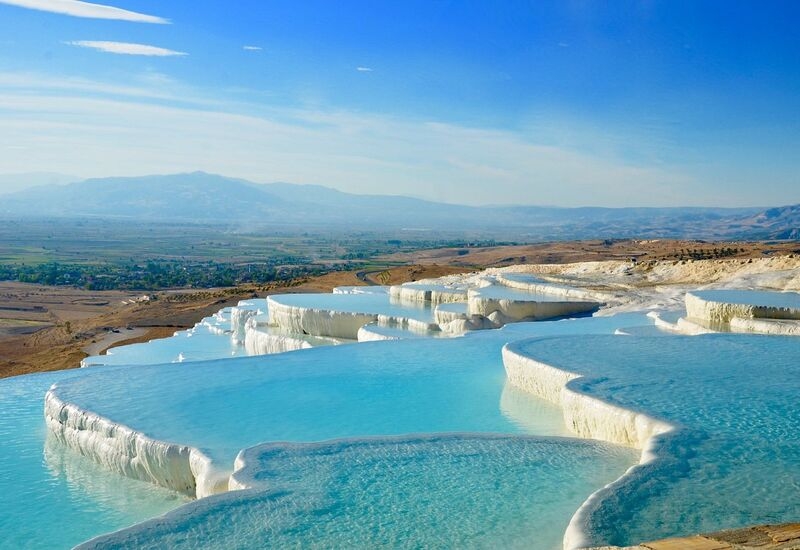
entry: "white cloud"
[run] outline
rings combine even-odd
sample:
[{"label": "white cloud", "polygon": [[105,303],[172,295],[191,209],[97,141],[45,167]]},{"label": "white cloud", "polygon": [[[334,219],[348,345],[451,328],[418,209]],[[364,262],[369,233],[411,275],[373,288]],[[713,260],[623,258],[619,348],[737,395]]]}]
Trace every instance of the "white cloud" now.
[{"label": "white cloud", "polygon": [[356,68],[357,71],[362,72],[372,72],[373,70],[373,69],[369,67],[360,66]]},{"label": "white cloud", "polygon": [[[25,117],[0,117],[0,163],[9,170],[22,171],[34,165],[87,176],[136,175],[204,170],[257,181],[284,181],[325,184],[349,192],[411,195],[446,202],[468,204],[551,204],[567,206],[596,205],[664,205],[692,197],[694,202],[705,198],[683,192],[670,197],[669,191],[687,187],[685,179],[668,172],[626,166],[570,152],[527,144],[512,135],[454,127],[438,128],[378,117],[367,124],[355,117],[354,124],[364,130],[347,133],[337,128],[309,128],[296,123],[285,123],[265,118],[149,104],[61,97],[38,98],[1,96],[0,100],[9,108],[26,111]],[[2,150],[4,145],[27,146],[25,156]]]},{"label": "white cloud", "polygon": [[[0,164],[7,172],[27,172],[33,165],[45,170],[94,177],[203,170],[261,182],[278,181],[325,184],[349,192],[412,195],[440,201],[469,204],[525,204],[630,206],[769,204],[787,202],[779,197],[779,182],[759,188],[759,198],[728,192],[724,176],[708,182],[676,165],[657,166],[647,162],[634,162],[605,149],[592,150],[541,143],[546,131],[526,132],[480,128],[345,111],[304,110],[237,103],[202,104],[202,95],[188,87],[181,88],[184,102],[166,101],[129,93],[123,84],[78,82],[75,88],[64,87],[62,79],[39,77],[32,86],[0,87]],[[573,133],[586,132],[576,122],[570,122]],[[25,155],[8,147],[25,147]],[[14,77],[24,82],[25,74]]]},{"label": "white cloud", "polygon": [[106,5],[85,2],[78,0],[0,0],[1,3],[31,9],[85,18],[110,19],[145,23],[170,24],[169,20],[161,17],[144,14]]},{"label": "white cloud", "polygon": [[189,55],[187,53],[149,45],[142,44],[106,41],[84,41],[68,41],[64,44],[86,48],[90,48],[109,53],[128,55],[157,56],[161,57],[166,56],[182,56]]},{"label": "white cloud", "polygon": [[[653,143],[638,149],[616,141],[614,128],[600,128],[555,112],[540,123],[514,130],[479,128],[360,112],[290,108],[227,100],[155,73],[152,79],[134,75],[115,83],[24,73],[0,73],[0,164],[5,172],[31,172],[31,168],[90,177],[185,172],[204,170],[259,182],[280,181],[323,184],[353,193],[401,194],[464,204],[528,204],[618,206],[728,206],[784,204],[796,199],[797,171],[772,171],[767,178],[747,160],[737,162],[724,154],[710,155],[703,163],[665,160],[679,157],[680,150],[664,159],[647,153]],[[557,132],[568,127],[569,140]]]},{"label": "white cloud", "polygon": [[60,76],[56,78],[32,72],[0,72],[0,88],[9,92],[37,94],[43,90],[68,96],[81,95],[89,97],[113,97],[120,100],[133,100],[137,102],[158,102],[176,105],[210,108],[223,108],[229,104],[210,97],[197,94],[194,89],[163,73],[148,69],[140,73],[130,73],[128,82],[123,83],[119,82],[111,83],[73,76]]},{"label": "white cloud", "polygon": [[250,45],[245,45],[244,47],[243,45],[243,50],[250,51],[262,51],[262,47],[258,46]]}]

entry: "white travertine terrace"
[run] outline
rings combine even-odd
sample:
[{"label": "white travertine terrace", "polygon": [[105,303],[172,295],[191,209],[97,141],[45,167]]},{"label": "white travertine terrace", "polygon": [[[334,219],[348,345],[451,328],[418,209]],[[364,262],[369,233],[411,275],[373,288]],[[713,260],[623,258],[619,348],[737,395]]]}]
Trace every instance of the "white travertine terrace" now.
[{"label": "white travertine terrace", "polygon": [[753,333],[772,335],[793,336],[800,336],[800,320],[770,319],[764,319],[733,317],[730,321],[730,328],[732,332]]},{"label": "white travertine terrace", "polygon": [[517,350],[517,343],[504,345],[502,352],[503,361],[509,383],[517,387],[563,407],[566,424],[579,436],[601,440],[642,449],[646,448],[651,438],[672,430],[673,426],[640,413],[633,412],[610,404],[603,401],[568,388],[567,383],[581,376],[579,375],[538,362]]},{"label": "white travertine terrace", "polygon": [[270,317],[273,324],[290,333],[357,340],[360,328],[365,325],[373,323],[383,326],[389,326],[412,330],[417,332],[438,331],[440,327],[435,323],[407,317],[375,313],[367,313],[351,312],[295,306],[280,303],[272,298],[268,298]]},{"label": "white travertine terrace", "polygon": [[497,282],[507,287],[532,293],[548,294],[576,300],[593,301],[606,301],[615,299],[614,295],[608,292],[597,291],[574,287],[552,284],[545,282],[532,282],[515,280],[508,276],[519,272],[511,271],[500,271],[495,276]]},{"label": "white travertine terrace", "polygon": [[[335,294],[387,294],[389,303],[416,305],[425,304],[429,307],[435,307],[432,320],[416,319],[414,314],[394,313],[367,313],[363,311],[341,311],[335,308],[315,307],[311,304],[289,305],[278,297],[267,298],[271,324],[288,333],[305,334],[357,340],[361,327],[372,322],[380,326],[395,327],[421,333],[441,331],[448,334],[461,334],[467,331],[498,328],[509,322],[546,319],[595,311],[601,304],[595,301],[552,300],[546,296],[565,296],[577,290],[577,295],[585,296],[585,291],[564,287],[552,287],[545,284],[536,287],[548,291],[538,293],[528,288],[522,291],[501,291],[512,296],[486,295],[486,289],[503,289],[495,284],[494,277],[483,273],[460,278],[448,277],[437,280],[420,281],[389,287],[368,287],[362,292],[359,287],[344,287],[335,289]],[[446,307],[463,302],[463,309]],[[361,339],[374,338],[366,330]],[[478,286],[478,290],[467,288]]]},{"label": "white travertine terrace", "polygon": [[689,320],[683,317],[679,318],[675,323],[670,322],[662,318],[658,311],[651,311],[646,315],[653,320],[655,326],[661,329],[678,334],[689,335],[696,335],[712,333],[713,331]]},{"label": "white travertine terrace", "polygon": [[131,478],[149,482],[199,498],[226,491],[230,472],[217,469],[206,455],[193,447],[154,440],[139,432],[69,403],[64,403],[58,396],[58,388],[55,384],[47,393],[45,399],[45,418],[49,434],[68,446],[107,468]]},{"label": "white travertine terrace", "polygon": [[390,297],[401,302],[412,303],[430,302],[433,305],[456,302],[462,302],[467,300],[467,292],[465,288],[447,287],[433,280],[428,284],[424,281],[391,286],[389,290]]},{"label": "white travertine terrace", "polygon": [[382,341],[387,340],[400,340],[399,336],[390,335],[384,334],[372,329],[377,325],[373,324],[367,324],[360,328],[357,335],[358,342]]},{"label": "white travertine terrace", "polygon": [[327,336],[337,338],[357,339],[359,329],[366,324],[378,321],[378,314],[342,312],[331,310],[301,307],[288,305],[277,302],[270,297],[268,300],[271,322],[289,332],[319,336]]},{"label": "white travertine terrace", "polygon": [[403,317],[381,314],[377,314],[377,323],[379,326],[394,327],[411,330],[419,333],[430,332],[439,330],[438,324],[408,317]]},{"label": "white travertine terrace", "polygon": [[[641,413],[631,411],[569,388],[568,383],[582,376],[542,363],[527,356],[518,349],[519,342],[505,345],[502,350],[503,361],[509,384],[554,403],[562,408],[566,425],[579,436],[633,447],[641,450],[640,466],[656,460],[656,437],[676,431],[676,426]],[[573,516],[565,534],[563,547],[567,550],[583,548],[589,545],[586,527],[591,510],[609,493],[613,492],[614,485],[634,470],[635,465],[619,479],[592,494]]]},{"label": "white travertine terrace", "polygon": [[248,355],[261,355],[279,353],[309,348],[313,346],[306,340],[287,335],[279,334],[273,334],[259,329],[257,324],[253,323],[251,319],[247,324],[245,328],[244,341],[244,345]]},{"label": "white travertine terrace", "polygon": [[467,303],[452,303],[450,304],[440,304],[435,307],[434,312],[434,318],[439,326],[444,325],[453,321],[468,319]]},{"label": "white travertine terrace", "polygon": [[[602,304],[586,299],[598,293],[581,289],[538,283],[534,284],[502,278],[502,272],[488,278],[484,273],[470,276],[459,284],[452,282],[446,285],[434,280],[397,285],[390,288],[390,295],[393,299],[413,303],[427,302],[436,307],[434,317],[441,330],[446,333],[457,334],[472,330],[498,328],[509,322],[544,319],[588,312],[596,309]],[[493,279],[505,286],[521,290],[520,294],[529,293],[531,298],[496,297],[484,295],[480,288],[492,287]],[[535,294],[564,297],[563,301],[537,299]],[[448,306],[464,302],[464,311]],[[478,286],[477,290],[466,286]],[[577,298],[583,301],[572,301]]]},{"label": "white travertine terrace", "polygon": [[468,294],[468,315],[472,316],[476,315],[487,317],[496,313],[500,314],[502,323],[525,320],[538,320],[594,311],[601,305],[596,302],[580,301],[548,301],[522,300],[506,298],[498,298],[482,295],[480,290],[470,290]]},{"label": "white travertine terrace", "polygon": [[256,310],[239,307],[233,307],[231,310],[231,338],[234,344],[240,345],[245,343],[246,329],[248,321],[260,313]]},{"label": "white travertine terrace", "polygon": [[749,303],[743,303],[727,302],[705,298],[691,292],[687,292],[685,298],[686,311],[688,319],[695,319],[713,325],[728,325],[734,317],[745,319],[775,319],[800,320],[800,309],[792,307],[783,307],[772,305],[760,305]]},{"label": "white travertine terrace", "polygon": [[[719,330],[740,333],[749,333],[788,336],[800,336],[800,309],[790,303],[797,296],[793,293],[787,294],[787,305],[779,305],[784,296],[779,292],[745,291],[721,289],[713,291],[713,297],[703,295],[703,291],[687,292],[684,297],[686,316],[671,322],[664,319],[659,311],[652,311],[647,314],[659,328],[680,334],[695,335],[710,333]],[[727,293],[730,293],[730,301],[721,300]],[[764,303],[758,303],[760,298],[764,299]]]}]

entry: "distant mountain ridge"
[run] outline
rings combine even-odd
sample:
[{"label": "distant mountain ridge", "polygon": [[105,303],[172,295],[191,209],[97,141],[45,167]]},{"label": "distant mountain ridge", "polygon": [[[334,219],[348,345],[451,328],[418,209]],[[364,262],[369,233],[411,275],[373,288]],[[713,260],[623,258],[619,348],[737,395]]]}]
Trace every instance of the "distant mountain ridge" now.
[{"label": "distant mountain ridge", "polygon": [[4,204],[18,213],[38,214],[45,216],[89,216],[118,217],[149,220],[185,220],[211,221],[215,218],[234,216],[256,205],[261,209],[276,208],[284,202],[278,197],[271,195],[252,183],[198,172],[163,176],[121,177],[89,179],[62,186],[49,186],[35,187],[5,197]]},{"label": "distant mountain ridge", "polygon": [[48,172],[30,172],[28,173],[0,174],[0,197],[7,194],[19,192],[35,186],[50,185],[61,185],[81,180],[81,178],[64,174]]},{"label": "distant mountain ridge", "polygon": [[774,239],[786,239],[795,240],[800,239],[800,204],[771,208],[758,214],[749,220],[749,226],[755,230],[760,231]]},{"label": "distant mountain ridge", "polygon": [[506,206],[477,207],[438,203],[404,196],[355,195],[322,186],[282,183],[262,184],[200,172],[181,174],[91,179],[63,185],[37,187],[5,195],[0,203],[0,217],[97,217],[130,219],[154,222],[182,222],[215,223],[256,227],[282,225],[315,227],[331,226],[370,230],[407,228],[458,231],[515,231],[521,238],[538,239],[621,238],[631,237],[658,238],[797,239],[800,235],[800,204],[770,208],[707,208],[703,207],[633,208]]}]

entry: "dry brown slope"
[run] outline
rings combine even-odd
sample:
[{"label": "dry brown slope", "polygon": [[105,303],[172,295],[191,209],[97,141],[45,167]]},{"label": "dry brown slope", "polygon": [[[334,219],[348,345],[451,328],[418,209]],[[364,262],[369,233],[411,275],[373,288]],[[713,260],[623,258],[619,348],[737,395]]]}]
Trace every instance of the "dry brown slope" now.
[{"label": "dry brown slope", "polygon": [[667,239],[645,240],[596,240],[554,242],[509,246],[452,248],[428,250],[385,256],[382,260],[405,262],[412,264],[425,264],[456,265],[466,267],[495,267],[519,264],[559,264],[579,262],[613,260],[629,260],[634,257],[638,261],[659,260],[678,260],[704,257],[713,258],[727,257],[745,259],[775,255],[800,253],[800,243],[793,241],[775,243],[757,242],[712,242],[692,240],[671,240]]}]

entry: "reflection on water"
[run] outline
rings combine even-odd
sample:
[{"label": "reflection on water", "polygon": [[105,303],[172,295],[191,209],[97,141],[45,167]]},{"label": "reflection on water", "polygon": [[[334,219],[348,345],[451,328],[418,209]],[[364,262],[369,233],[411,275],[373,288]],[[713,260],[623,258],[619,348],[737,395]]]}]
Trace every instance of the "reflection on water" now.
[{"label": "reflection on water", "polygon": [[562,414],[560,407],[543,399],[534,397],[528,392],[522,390],[510,384],[506,381],[503,387],[499,405],[500,411],[509,421],[518,426],[520,430],[526,433],[535,433],[539,435],[562,435],[567,432],[567,428],[563,423],[559,424],[555,423],[551,425],[549,430],[538,420],[544,417],[556,417]]},{"label": "reflection on water", "polygon": [[45,393],[52,384],[66,378],[85,376],[92,369],[81,369],[0,379],[0,506],[0,547],[12,549],[23,548],[59,549],[68,548],[98,534],[118,529],[171,510],[187,500],[171,492],[143,483],[127,479],[107,471],[85,458],[46,441],[46,431],[42,408]]},{"label": "reflection on water", "polygon": [[[67,447],[52,435],[47,435],[44,443],[43,460],[54,482],[64,483],[72,496],[86,499],[90,508],[101,507],[122,514],[129,514],[131,510],[142,509],[142,505],[153,498],[162,499],[174,507],[189,502],[189,498],[179,493],[161,488],[149,483],[135,480],[109,472],[92,460]],[[163,512],[163,507],[159,506],[151,512],[155,514]]]}]

